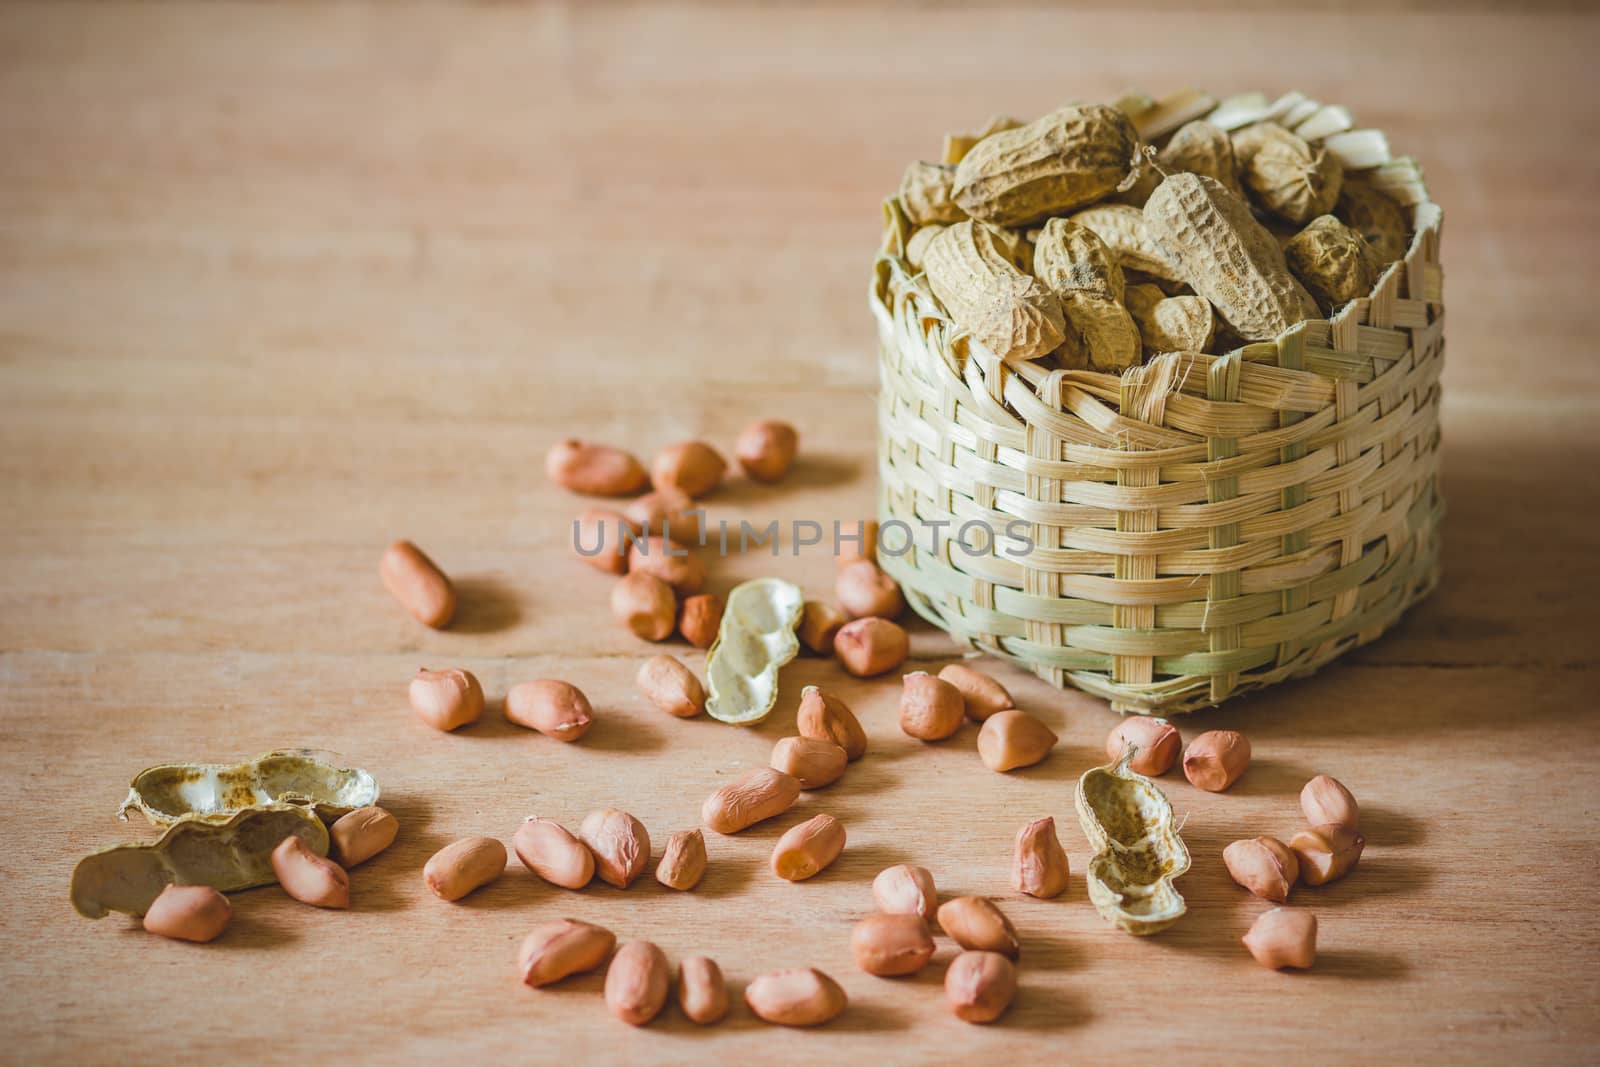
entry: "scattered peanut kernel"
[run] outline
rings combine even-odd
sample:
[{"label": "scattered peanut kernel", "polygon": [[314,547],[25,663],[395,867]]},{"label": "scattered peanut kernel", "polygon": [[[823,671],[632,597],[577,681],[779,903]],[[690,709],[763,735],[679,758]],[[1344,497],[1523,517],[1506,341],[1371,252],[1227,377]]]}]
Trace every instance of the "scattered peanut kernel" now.
[{"label": "scattered peanut kernel", "polygon": [[1028,713],[1015,709],[1006,709],[987,718],[980,729],[977,745],[980,756],[986,766],[997,772],[1004,772],[1038,763],[1045,758],[1058,741],[1057,736],[1037,718]]},{"label": "scattered peanut kernel", "polygon": [[974,1023],[991,1022],[1005,1012],[1014,998],[1017,987],[1016,969],[1012,961],[1000,953],[968,950],[957,955],[948,966],[944,983],[947,1006],[959,1019]]},{"label": "scattered peanut kernel", "polygon": [[1213,730],[1201,734],[1190,743],[1183,757],[1183,769],[1188,780],[1197,788],[1210,792],[1221,792],[1232,786],[1248,766],[1251,756],[1249,740],[1240,732],[1228,730]]},{"label": "scattered peanut kernel", "polygon": [[142,925],[146,931],[168,938],[202,943],[212,941],[223,932],[232,918],[232,907],[225,895],[210,886],[169,884],[160,893],[143,916]]},{"label": "scattered peanut kernel", "polygon": [[697,648],[709,649],[717,638],[725,606],[723,599],[715,594],[697,594],[684,598],[678,620],[678,628],[684,639]]},{"label": "scattered peanut kernel", "polygon": [[545,470],[548,478],[570,491],[594,496],[624,496],[639,492],[647,483],[646,473],[638,459],[628,452],[611,446],[588,443],[575,439],[567,439],[555,443],[546,455]]},{"label": "scattered peanut kernel", "polygon": [[905,630],[887,619],[869,617],[852,621],[841,628],[835,638],[834,653],[847,672],[858,677],[871,677],[885,673],[901,665],[909,653],[909,638]]},{"label": "scattered peanut kernel", "polygon": [[298,901],[318,907],[341,909],[349,907],[349,878],[343,868],[312,851],[299,836],[291,836],[284,839],[271,853],[271,862],[274,873],[287,894]]},{"label": "scattered peanut kernel", "polygon": [[636,674],[636,687],[660,710],[677,718],[691,718],[705,711],[706,695],[701,682],[682,662],[667,654],[658,654],[647,659]]},{"label": "scattered peanut kernel", "polygon": [[1314,915],[1305,910],[1280,907],[1266,912],[1258,917],[1242,941],[1255,959],[1269,969],[1295,968],[1300,969],[1310,968],[1314,964],[1318,923]]},{"label": "scattered peanut kernel", "polygon": [[900,864],[884,869],[875,877],[872,888],[875,901],[880,911],[887,913],[917,915],[928,922],[934,922],[939,904],[933,875],[924,867]]},{"label": "scattered peanut kernel", "polygon": [[858,966],[867,973],[883,977],[912,974],[922,969],[934,954],[935,944],[924,920],[918,915],[883,913],[869,915],[856,923],[851,936],[851,949]]},{"label": "scattered peanut kernel", "polygon": [[726,462],[716,450],[704,442],[691,440],[666,447],[657,455],[651,465],[650,482],[657,491],[674,489],[692,498],[704,496],[720,484],[726,469]]},{"label": "scattered peanut kernel", "polygon": [[1058,838],[1053,817],[1045,817],[1026,824],[1016,837],[1012,873],[1012,885],[1020,892],[1038,898],[1047,899],[1059,896],[1068,886],[1070,870],[1068,858]]},{"label": "scattered peanut kernel", "polygon": [[771,865],[776,874],[788,881],[800,881],[810,878],[833,863],[843,851],[846,843],[846,834],[843,825],[831,815],[821,814],[793,827],[780,837],[773,851]]},{"label": "scattered peanut kernel", "polygon": [[817,740],[830,741],[843,749],[849,762],[861,758],[867,749],[868,739],[858,719],[844,702],[830,693],[814,686],[808,686],[803,689],[797,715],[797,729],[801,736]]},{"label": "scattered peanut kernel", "polygon": [[484,706],[484,696],[479,682],[471,672],[455,668],[433,670],[420,669],[408,685],[408,697],[412,708],[422,721],[433,728],[447,732],[472,723],[480,719]]},{"label": "scattered peanut kernel", "polygon": [[610,602],[613,615],[636,636],[649,641],[663,641],[672,635],[677,616],[677,601],[672,587],[654,575],[646,573],[631,573],[618,580],[611,592]]},{"label": "scattered peanut kernel", "polygon": [[1223,850],[1223,862],[1230,876],[1237,883],[1259,897],[1279,903],[1284,902],[1299,876],[1299,861],[1293,852],[1279,840],[1268,835],[1251,839],[1234,841]]},{"label": "scattered peanut kernel", "polygon": [[1108,757],[1113,760],[1119,759],[1125,746],[1130,743],[1136,746],[1138,751],[1128,765],[1136,773],[1152,777],[1158,777],[1168,772],[1177,761],[1181,748],[1181,737],[1177,728],[1165,719],[1139,715],[1124,717],[1108,735],[1105,748]]},{"label": "scattered peanut kernel", "polygon": [[904,611],[905,603],[899,585],[873,561],[859,560],[840,567],[837,574],[835,592],[837,601],[846,614],[852,618],[877,617],[892,619]]},{"label": "scattered peanut kernel", "polygon": [[1299,832],[1289,841],[1289,846],[1299,862],[1301,879],[1309,886],[1320,886],[1341,878],[1358,864],[1366,841],[1361,833],[1348,827],[1335,824],[1324,824]]},{"label": "scattered peanut kernel", "polygon": [[569,683],[554,679],[540,679],[512,686],[505,699],[505,718],[514,724],[535,730],[563,742],[577,741],[587,733],[593,722],[593,709],[585,695]]},{"label": "scattered peanut kernel", "polygon": [[904,733],[924,741],[936,741],[951,737],[959,730],[965,718],[964,704],[960,691],[948,682],[924,672],[919,671],[905,675],[899,709],[899,722]]},{"label": "scattered peanut kernel", "polygon": [[380,562],[380,575],[387,589],[414,618],[432,628],[444,628],[452,621],[456,608],[456,595],[451,581],[434,562],[411,542],[402,540],[394,543],[384,552]]},{"label": "scattered peanut kernel", "polygon": [[830,656],[834,654],[834,643],[839,630],[849,621],[849,617],[836,606],[819,601],[809,600],[803,604],[801,620],[797,630],[798,636],[803,646],[817,655]]},{"label": "scattered peanut kernel", "polygon": [[478,836],[460,839],[438,851],[427,862],[424,868],[424,881],[430,891],[443,900],[455,901],[498,879],[506,868],[507,852],[502,843],[494,838]]},{"label": "scattered peanut kernel", "polygon": [[1359,807],[1354,797],[1346,787],[1336,779],[1326,775],[1318,775],[1307,782],[1300,795],[1301,808],[1310,825],[1336,824],[1354,830],[1359,822]]},{"label": "scattered peanut kernel", "polygon": [[962,694],[967,716],[978,723],[996,713],[1014,707],[1013,699],[1007,690],[991,676],[961,663],[945,665],[937,676],[955,686]]},{"label": "scattered peanut kernel", "polygon": [[839,779],[843,774],[849,760],[845,750],[830,740],[820,740],[801,736],[781,738],[774,746],[770,762],[772,768],[794,776],[800,783],[801,789],[809,791],[826,787]]},{"label": "scattered peanut kernel", "polygon": [[735,456],[748,477],[760,482],[771,483],[781,480],[790,470],[798,450],[798,435],[793,426],[781,421],[765,420],[748,425],[740,434],[735,444]]}]

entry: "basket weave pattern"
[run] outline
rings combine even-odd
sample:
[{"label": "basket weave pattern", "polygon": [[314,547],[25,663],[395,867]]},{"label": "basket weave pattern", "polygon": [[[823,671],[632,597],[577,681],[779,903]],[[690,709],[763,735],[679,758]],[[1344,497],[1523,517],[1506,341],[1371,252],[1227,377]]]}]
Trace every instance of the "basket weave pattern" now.
[{"label": "basket weave pattern", "polygon": [[[1170,352],[1117,376],[1004,362],[953,324],[902,255],[909,225],[892,199],[872,297],[880,328],[880,517],[885,524],[880,560],[918,613],[975,649],[1014,660],[1050,682],[1099,694],[1123,711],[1182,712],[1315,670],[1344,652],[1374,639],[1438,582],[1439,414],[1443,329],[1440,217],[1410,159],[1389,159],[1381,133],[1333,129],[1323,143],[1404,206],[1415,234],[1405,258],[1388,267],[1369,296],[1344,305],[1331,320],[1299,323],[1272,342],[1250,344],[1223,356]],[[1296,95],[1276,121],[1322,133],[1331,111]],[[967,542],[987,551],[970,552],[952,535],[971,521]],[[947,522],[936,550],[924,531]],[[916,532],[911,539],[889,532],[896,519]]]}]

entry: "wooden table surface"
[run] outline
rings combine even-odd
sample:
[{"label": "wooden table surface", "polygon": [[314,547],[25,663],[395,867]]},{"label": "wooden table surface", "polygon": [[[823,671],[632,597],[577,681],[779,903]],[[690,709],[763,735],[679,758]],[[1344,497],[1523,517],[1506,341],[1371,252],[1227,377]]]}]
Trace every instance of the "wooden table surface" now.
[{"label": "wooden table surface", "polygon": [[[724,7],[161,4],[129,6],[11,5],[0,12],[0,894],[0,1059],[16,1062],[550,1062],[1091,1061],[1590,1060],[1600,1033],[1594,716],[1599,365],[1593,352],[1600,119],[1592,94],[1593,17],[980,12],[864,7],[764,13]],[[876,340],[865,297],[881,197],[943,133],[1001,111],[1035,115],[1063,97],[1104,98],[1133,85],[1305,91],[1345,104],[1423,162],[1448,219],[1444,583],[1396,632],[1321,674],[1186,721],[1249,732],[1257,762],[1228,795],[1165,779],[1194,856],[1187,918],[1159,937],[1135,940],[1104,925],[1086,900],[1072,784],[1099,756],[1111,713],[997,663],[995,673],[1064,739],[1044,765],[1002,778],[979,764],[972,732],[926,747],[895,729],[896,683],[847,681],[830,661],[800,660],[785,670],[779,711],[755,730],[668,719],[646,706],[631,682],[645,648],[610,622],[607,582],[563,549],[576,502],[543,480],[543,450],[570,433],[650,450],[693,434],[726,446],[747,419],[782,416],[801,427],[806,458],[780,489],[733,480],[713,500],[713,518],[834,520],[871,511]],[[81,920],[65,900],[70,867],[82,853],[150,831],[113,818],[131,774],[154,762],[235,758],[293,744],[333,749],[377,774],[404,830],[394,848],[355,872],[350,912],[313,911],[270,887],[237,896],[234,926],[211,947],[161,941],[124,919]],[[800,686],[835,685],[868,724],[872,754],[774,826],[711,841],[712,870],[701,890],[558,891],[521,869],[455,906],[427,895],[420,865],[451,838],[510,833],[531,812],[569,822],[602,804],[631,809],[658,839],[696,823],[702,798],[790,733]],[[544,992],[518,985],[510,958],[529,927],[567,914],[720,961],[736,987],[766,968],[817,964],[848,988],[851,1009],[823,1031],[777,1032],[744,1011],[705,1031],[675,1011],[637,1032],[607,1015],[596,974]],[[847,939],[878,869],[903,860],[930,866],[944,891],[995,894],[1025,939],[1019,1000],[995,1028],[962,1025],[942,1009],[940,963],[908,981],[873,979],[852,966]],[[1338,775],[1362,800],[1369,849],[1353,878],[1294,897],[1322,922],[1318,966],[1305,975],[1261,970],[1237,942],[1262,905],[1229,882],[1218,855],[1230,839],[1296,829],[1299,785],[1316,771]],[[588,691],[600,724],[568,747],[506,724],[496,709],[457,736],[429,732],[405,708],[405,681],[420,664],[469,666],[494,698],[518,680],[559,675]],[[423,544],[460,582],[459,623],[435,634],[402,615],[377,581],[378,553],[399,535]],[[1025,819],[1055,814],[1077,874],[1059,901],[1020,899],[1006,885],[1012,837]],[[848,824],[844,859],[811,883],[781,883],[765,865],[780,829],[822,810]],[[827,595],[832,561],[784,552],[715,561],[713,587],[774,573]],[[946,638],[919,626],[913,662],[934,669],[954,655]]]}]

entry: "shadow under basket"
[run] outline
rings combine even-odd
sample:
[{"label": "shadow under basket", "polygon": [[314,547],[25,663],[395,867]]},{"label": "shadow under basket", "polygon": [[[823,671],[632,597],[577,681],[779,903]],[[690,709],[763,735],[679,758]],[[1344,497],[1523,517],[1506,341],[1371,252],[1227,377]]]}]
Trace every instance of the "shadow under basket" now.
[{"label": "shadow under basket", "polygon": [[880,559],[917,613],[969,647],[1014,661],[1058,687],[1073,686],[1109,699],[1117,710],[1150,713],[1185,712],[1312,671],[1378,636],[1437,584],[1442,503],[1438,481],[1443,312],[1439,248],[1440,210],[1429,200],[1415,161],[1391,157],[1381,132],[1351,129],[1348,113],[1293,94],[1257,109],[1189,94],[1190,107],[1169,107],[1140,134],[1151,141],[1190,118],[1207,117],[1228,129],[1267,117],[1322,145],[1404,207],[1413,235],[1405,256],[1387,268],[1368,297],[1343,304],[1330,320],[1303,321],[1275,339],[1216,356],[1184,352],[1158,355],[1120,375],[1003,361],[954,325],[903,253],[911,228],[895,199],[887,202],[887,239],[876,266],[872,300],[880,331]]}]

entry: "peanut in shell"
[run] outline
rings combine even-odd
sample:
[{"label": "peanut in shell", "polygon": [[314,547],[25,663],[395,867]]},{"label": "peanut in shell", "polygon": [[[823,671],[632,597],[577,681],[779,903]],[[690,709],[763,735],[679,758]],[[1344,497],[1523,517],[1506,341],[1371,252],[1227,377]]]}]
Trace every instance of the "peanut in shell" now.
[{"label": "peanut in shell", "polygon": [[1026,126],[994,133],[975,144],[956,166],[952,199],[973,218],[1005,226],[1019,226],[1064,213],[1106,197],[1130,179],[1140,138],[1125,113],[1105,105],[1071,105],[1054,111]]},{"label": "peanut in shell", "polygon": [[1042,357],[1060,345],[1065,337],[1065,325],[1059,299],[1036,279],[1019,269],[1014,258],[1018,253],[982,224],[970,220],[945,227],[929,244],[924,254],[923,269],[932,291],[957,325],[969,332],[973,338],[1002,358],[1028,360]]},{"label": "peanut in shell", "polygon": [[1290,326],[1316,314],[1315,303],[1290,273],[1282,251],[1271,235],[1252,215],[1245,202],[1213,178],[1184,173],[1168,175],[1142,210],[1151,239],[1175,262],[1182,276],[1246,340],[1271,340]]}]

